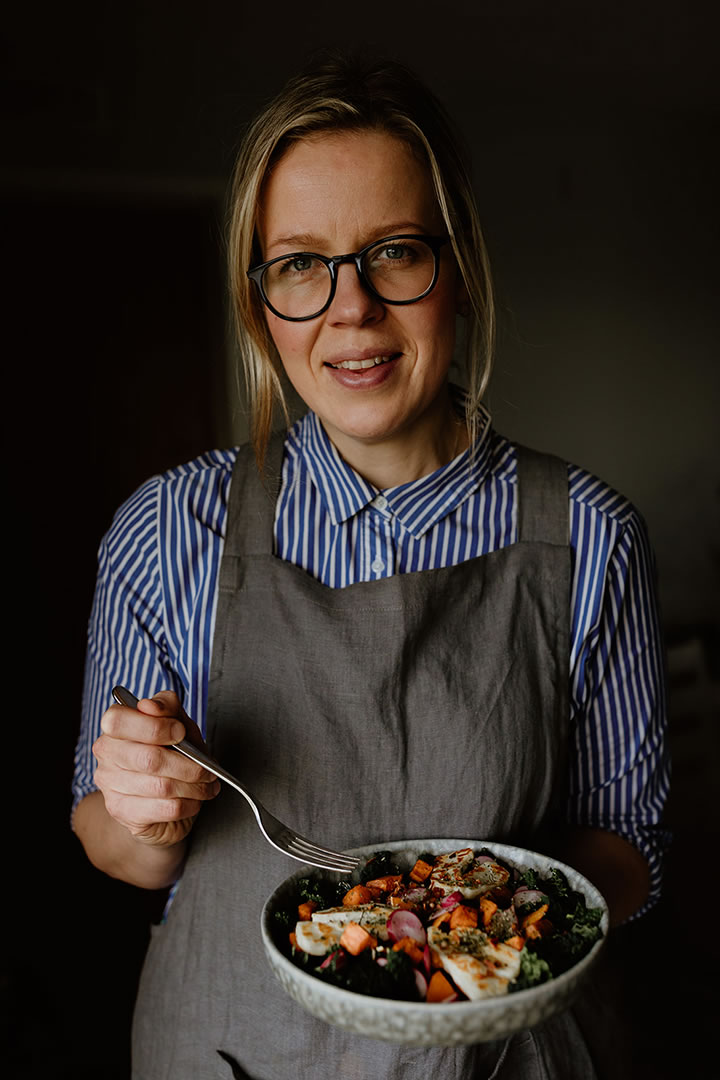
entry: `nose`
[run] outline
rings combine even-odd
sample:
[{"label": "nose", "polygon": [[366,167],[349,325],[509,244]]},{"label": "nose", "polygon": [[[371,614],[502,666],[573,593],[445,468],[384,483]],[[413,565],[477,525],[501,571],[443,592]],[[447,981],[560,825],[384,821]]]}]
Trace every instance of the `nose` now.
[{"label": "nose", "polygon": [[327,318],[331,325],[365,325],[382,319],[386,310],[382,303],[368,291],[361,280],[353,263],[349,263],[338,266],[335,295],[327,312]]}]

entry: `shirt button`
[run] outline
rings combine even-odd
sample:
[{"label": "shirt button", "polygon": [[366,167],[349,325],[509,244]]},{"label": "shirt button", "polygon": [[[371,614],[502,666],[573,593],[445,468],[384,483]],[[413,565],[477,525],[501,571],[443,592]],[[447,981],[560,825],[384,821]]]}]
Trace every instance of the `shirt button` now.
[{"label": "shirt button", "polygon": [[386,508],[388,504],[388,501],[386,497],[380,494],[379,493],[372,501],[373,506],[380,510],[382,510]]},{"label": "shirt button", "polygon": [[376,558],[373,562],[371,566],[372,571],[376,573],[380,572],[384,569],[385,565],[384,561],[380,558]]}]

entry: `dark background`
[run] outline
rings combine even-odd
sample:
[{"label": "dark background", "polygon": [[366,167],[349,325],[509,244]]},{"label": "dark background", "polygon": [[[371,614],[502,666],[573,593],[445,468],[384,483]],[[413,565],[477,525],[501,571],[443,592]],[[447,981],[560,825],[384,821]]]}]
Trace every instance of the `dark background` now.
[{"label": "dark background", "polygon": [[717,290],[718,283],[717,30],[714,5],[526,3],[309,5],[98,0],[60,5],[45,1],[5,14],[2,44],[2,240],[6,286],[4,427],[7,437],[7,585],[11,649],[4,682],[11,707],[5,748],[17,794],[5,807],[8,876],[3,1011],[13,1077],[127,1078],[127,1035],[135,983],[148,928],[161,900],[103,877],[89,866],[69,829],[69,787],[79,711],[86,622],[92,597],[96,548],[116,506],[147,476],[207,449],[242,440],[246,429],[226,326],[222,239],[225,186],[243,123],[319,45],[365,46],[414,66],[444,100],[467,140],[501,308],[498,358],[488,401],[501,431],[593,469],[635,501],[648,521],[658,560],[663,626],[668,647],[675,782],[667,817],[675,833],[666,898],[651,916],[616,934],[611,951],[620,974],[620,1003],[637,1021],[633,1040],[637,1078],[705,1074],[718,950],[714,911],[698,889],[698,874],[715,874],[718,723],[720,719]]}]

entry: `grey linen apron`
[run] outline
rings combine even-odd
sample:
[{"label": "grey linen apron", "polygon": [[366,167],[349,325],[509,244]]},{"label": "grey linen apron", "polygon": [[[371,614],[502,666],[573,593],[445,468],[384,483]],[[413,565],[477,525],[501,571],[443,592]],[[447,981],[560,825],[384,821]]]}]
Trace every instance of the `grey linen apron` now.
[{"label": "grey linen apron", "polygon": [[[272,554],[275,497],[279,486],[282,440],[274,439],[270,456],[273,491],[259,480],[250,451],[241,451],[234,469],[221,574],[209,692],[207,740],[212,753],[252,789],[274,814],[317,842],[343,848],[407,838],[437,837],[491,839],[542,848],[542,829],[552,821],[564,789],[568,732],[569,551],[567,465],[555,458],[520,449],[520,523],[518,543],[459,565],[331,589]],[[461,1048],[406,1049],[347,1033],[310,1017],[284,993],[267,967],[258,928],[265,897],[298,865],[266,844],[245,801],[228,788],[199,814],[181,883],[165,924],[155,927],[139,990],[133,1029],[134,1080],[337,1080],[477,1080],[487,1078],[593,1078],[595,1074],[576,1022],[569,1012],[507,1040]]]}]

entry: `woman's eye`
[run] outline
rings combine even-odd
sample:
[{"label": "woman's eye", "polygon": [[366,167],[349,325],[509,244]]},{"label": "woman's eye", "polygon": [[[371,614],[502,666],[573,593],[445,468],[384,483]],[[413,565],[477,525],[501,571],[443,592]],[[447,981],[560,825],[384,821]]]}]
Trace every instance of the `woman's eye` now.
[{"label": "woman's eye", "polygon": [[408,268],[413,263],[416,253],[412,245],[406,244],[392,243],[383,245],[371,251],[365,263],[366,271],[375,272],[390,271],[391,268],[396,269]]},{"label": "woman's eye", "polygon": [[310,256],[298,256],[282,264],[282,273],[301,272],[305,272],[311,269],[313,261]]},{"label": "woman's eye", "polygon": [[383,248],[380,254],[385,258],[391,261],[395,261],[400,260],[409,256],[412,254],[408,246],[401,245],[393,245]]}]

